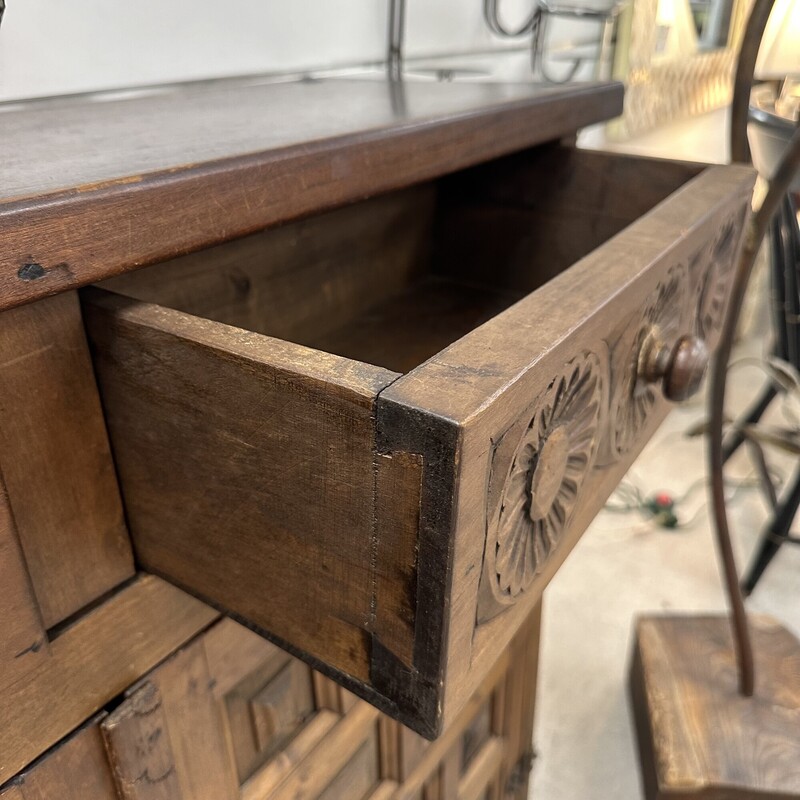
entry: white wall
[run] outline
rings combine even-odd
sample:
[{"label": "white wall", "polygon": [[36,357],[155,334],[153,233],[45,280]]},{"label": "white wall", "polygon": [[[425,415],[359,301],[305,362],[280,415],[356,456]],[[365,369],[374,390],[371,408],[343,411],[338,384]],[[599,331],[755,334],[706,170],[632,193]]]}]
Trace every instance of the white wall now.
[{"label": "white wall", "polygon": [[[9,0],[0,32],[0,100],[6,100],[213,77],[341,65],[382,59],[385,51],[388,0],[127,0]],[[506,46],[509,42],[492,36],[482,21],[482,0],[407,0],[406,52],[410,55],[440,54]],[[502,0],[503,17],[511,25],[524,18],[533,0]]]}]

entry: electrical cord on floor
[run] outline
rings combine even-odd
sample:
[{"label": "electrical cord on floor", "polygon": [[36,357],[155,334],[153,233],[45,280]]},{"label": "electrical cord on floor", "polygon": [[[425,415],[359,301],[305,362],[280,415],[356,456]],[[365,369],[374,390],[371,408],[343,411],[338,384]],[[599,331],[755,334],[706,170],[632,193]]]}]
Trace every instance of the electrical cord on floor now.
[{"label": "electrical cord on floor", "polygon": [[[679,495],[664,491],[648,493],[629,478],[622,480],[605,505],[606,511],[623,514],[637,512],[656,527],[668,530],[678,530],[692,528],[706,509],[706,503],[702,504],[692,513],[687,518],[684,514],[685,504],[698,490],[711,482],[706,476],[698,479]],[[748,490],[760,488],[760,482],[754,474],[738,480],[726,479],[725,485],[733,489],[726,500],[729,505],[735,502],[741,494]],[[776,475],[778,483],[782,483],[782,476]]]},{"label": "electrical cord on floor", "polygon": [[[605,510],[618,514],[640,513],[646,526],[643,530],[662,529],[672,531],[688,529],[695,525],[707,509],[707,503],[703,502],[689,514],[686,508],[687,503],[698,490],[710,484],[710,477],[702,477],[694,481],[680,494],[676,495],[668,491],[648,491],[629,475],[620,482],[605,505]],[[731,362],[728,367],[729,373],[744,368],[756,368],[779,389],[780,401],[777,405],[785,423],[800,430],[800,375],[794,367],[766,353],[764,356],[742,356]],[[731,490],[726,502],[729,507],[742,493],[754,489],[758,490],[764,488],[756,473],[753,472],[741,479],[725,479],[725,487]],[[770,468],[770,476],[777,492],[784,483],[784,477],[778,469]],[[690,436],[705,434],[707,423],[701,421],[690,426],[686,434]],[[797,537],[789,537],[792,542],[798,541]]]}]

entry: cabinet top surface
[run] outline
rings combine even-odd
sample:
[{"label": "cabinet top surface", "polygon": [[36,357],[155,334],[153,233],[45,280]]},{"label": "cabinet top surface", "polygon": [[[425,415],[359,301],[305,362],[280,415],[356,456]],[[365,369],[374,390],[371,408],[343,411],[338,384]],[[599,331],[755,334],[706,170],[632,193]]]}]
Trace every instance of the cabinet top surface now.
[{"label": "cabinet top surface", "polygon": [[[7,270],[14,274],[29,262],[42,266],[25,274],[46,277],[60,266],[62,278],[39,283],[35,296],[52,293],[166,257],[247,233],[297,216],[423,180],[567,134],[621,112],[623,89],[619,83],[534,84],[391,82],[384,80],[325,79],[279,82],[262,79],[229,80],[0,106],[4,151],[0,174],[0,231],[10,246],[0,258],[0,292],[8,288]],[[89,245],[98,250],[98,226],[153,227],[146,213],[168,214],[171,227],[197,228],[201,218],[204,232],[177,236],[151,231],[140,244],[132,234],[105,269],[88,269],[81,255]],[[30,300],[32,286],[20,288],[11,281],[15,298],[0,297],[0,307]],[[65,240],[54,228],[68,218],[76,225]],[[64,281],[65,263],[72,278]],[[140,203],[127,202],[135,194]]]},{"label": "cabinet top surface", "polygon": [[[148,173],[189,169],[200,164],[280,149],[302,147],[322,140],[376,133],[391,136],[421,126],[459,121],[464,126],[477,124],[482,116],[516,107],[519,113],[536,106],[544,115],[577,103],[588,93],[601,94],[608,100],[599,117],[614,115],[622,94],[618,84],[579,84],[563,85],[475,83],[392,83],[385,81],[332,79],[284,82],[224,81],[47,100],[0,106],[4,144],[2,202],[102,183],[142,177]],[[570,115],[564,115],[564,132],[570,132]]]}]

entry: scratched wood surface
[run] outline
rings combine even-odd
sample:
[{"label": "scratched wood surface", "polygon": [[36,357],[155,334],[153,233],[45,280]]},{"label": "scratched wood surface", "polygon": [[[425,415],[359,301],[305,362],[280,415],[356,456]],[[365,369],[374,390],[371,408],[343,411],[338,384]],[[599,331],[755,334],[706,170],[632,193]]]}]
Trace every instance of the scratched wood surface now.
[{"label": "scratched wood surface", "polygon": [[618,83],[547,86],[531,84],[450,84],[339,80],[262,83],[245,80],[193,85],[96,102],[91,98],[42,101],[25,108],[1,112],[7,157],[3,161],[0,231],[4,245],[0,260],[0,309],[114,275],[364,197],[405,186],[577,131],[584,126],[621,113],[623,88]]},{"label": "scratched wood surface", "polygon": [[36,304],[0,313],[0,466],[35,594],[46,628],[52,627],[134,574],[133,561],[103,417],[76,292],[69,292]]}]

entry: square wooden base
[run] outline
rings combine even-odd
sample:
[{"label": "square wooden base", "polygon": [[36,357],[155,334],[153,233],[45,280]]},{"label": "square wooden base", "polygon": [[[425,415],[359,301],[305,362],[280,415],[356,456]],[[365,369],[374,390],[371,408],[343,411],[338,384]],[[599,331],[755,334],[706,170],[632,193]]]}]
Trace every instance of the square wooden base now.
[{"label": "square wooden base", "polygon": [[701,797],[705,800],[741,800],[745,798],[800,799],[800,641],[777,623],[766,617],[750,617],[756,661],[756,694],[750,699],[738,694],[734,652],[728,619],[723,616],[653,616],[641,618],[637,623],[630,681],[646,800],[675,800]]}]

